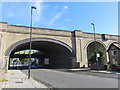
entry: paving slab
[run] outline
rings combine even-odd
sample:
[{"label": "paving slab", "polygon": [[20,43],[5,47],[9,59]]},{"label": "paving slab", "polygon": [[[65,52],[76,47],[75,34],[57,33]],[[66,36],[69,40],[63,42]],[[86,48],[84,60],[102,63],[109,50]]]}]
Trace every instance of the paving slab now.
[{"label": "paving slab", "polygon": [[7,74],[6,79],[9,81],[5,82],[0,82],[0,84],[1,88],[0,89],[4,88],[46,88],[48,87],[40,82],[38,82],[31,78],[32,79],[27,79],[27,76],[19,70],[9,70]]}]

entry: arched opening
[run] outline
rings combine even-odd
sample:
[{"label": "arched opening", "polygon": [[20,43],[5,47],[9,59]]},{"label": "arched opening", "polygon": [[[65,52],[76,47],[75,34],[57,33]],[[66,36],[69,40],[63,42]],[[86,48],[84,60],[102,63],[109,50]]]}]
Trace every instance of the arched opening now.
[{"label": "arched opening", "polygon": [[[35,39],[36,38],[32,39],[32,50],[33,52],[37,51],[36,53],[32,53],[32,58],[38,63],[36,64],[38,67],[49,68],[72,68],[72,61],[73,53],[71,48],[66,44],[62,42],[56,40],[50,39],[37,39],[39,38]],[[10,57],[10,59],[13,58],[19,58],[21,60],[24,58],[28,58],[29,54],[30,53],[25,54],[25,53],[20,54],[20,52],[23,52],[28,50],[29,53],[29,39],[25,39],[27,40],[20,41],[14,44],[7,50],[6,55]],[[37,61],[35,60],[36,58],[37,60]]]},{"label": "arched opening", "polygon": [[[100,58],[103,61],[103,64],[106,64],[107,63],[106,50],[105,46],[103,44],[99,42],[96,42],[96,46],[94,41],[92,42],[87,46],[87,59],[88,59],[88,67],[91,67],[91,62],[97,63],[96,57],[97,57],[97,55],[95,56],[96,53],[98,53],[99,55],[98,55],[98,58]],[[94,58],[95,57],[95,60],[93,60]],[[100,58],[101,56],[102,58]],[[102,55],[102,56],[101,55]]]}]

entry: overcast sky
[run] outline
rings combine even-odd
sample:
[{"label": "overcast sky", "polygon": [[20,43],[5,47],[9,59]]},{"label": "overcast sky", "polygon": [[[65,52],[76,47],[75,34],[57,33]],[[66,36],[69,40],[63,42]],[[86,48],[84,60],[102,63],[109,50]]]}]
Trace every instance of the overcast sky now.
[{"label": "overcast sky", "polygon": [[2,21],[4,22],[8,22],[8,24],[13,25],[19,25],[26,26],[30,26],[30,7],[33,6],[37,7],[37,9],[33,11],[33,25],[34,27],[45,28],[56,29],[73,31],[74,30],[81,30],[84,32],[88,32],[93,33],[93,30],[91,24],[92,22],[95,23],[96,28],[96,32],[99,33],[104,34],[102,33],[109,34],[118,34],[118,3],[116,2],[45,2],[42,0],[40,3],[39,1],[33,2],[2,2]]}]

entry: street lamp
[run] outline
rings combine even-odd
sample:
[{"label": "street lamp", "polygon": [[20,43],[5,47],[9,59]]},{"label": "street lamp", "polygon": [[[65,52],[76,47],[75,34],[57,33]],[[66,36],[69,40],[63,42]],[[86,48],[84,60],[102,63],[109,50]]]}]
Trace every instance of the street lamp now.
[{"label": "street lamp", "polygon": [[96,37],[95,28],[95,24],[93,23],[90,24],[93,26],[94,33],[94,37],[95,47],[95,60],[97,61],[98,67],[98,72],[99,70],[99,65],[98,58],[97,54],[98,56],[96,49]]},{"label": "street lamp", "polygon": [[30,79],[30,75],[31,63],[31,54],[32,42],[32,10],[37,8],[33,6],[31,8],[31,21],[30,28],[31,26],[30,31],[30,45],[29,50],[30,48],[29,55],[29,66],[28,75],[28,79]]}]

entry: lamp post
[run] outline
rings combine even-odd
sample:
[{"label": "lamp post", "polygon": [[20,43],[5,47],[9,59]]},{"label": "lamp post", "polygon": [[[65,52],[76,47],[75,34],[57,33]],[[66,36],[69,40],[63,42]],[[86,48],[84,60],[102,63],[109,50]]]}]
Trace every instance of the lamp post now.
[{"label": "lamp post", "polygon": [[29,66],[28,75],[28,79],[30,79],[30,75],[31,63],[31,54],[32,42],[32,12],[33,14],[32,10],[37,8],[33,6],[31,8],[31,21],[30,28],[31,26],[30,31],[30,45],[29,50],[30,48],[29,53]]},{"label": "lamp post", "polygon": [[97,62],[98,68],[98,72],[99,70],[99,64],[97,55],[96,46],[96,37],[95,28],[95,24],[93,23],[90,24],[93,26],[94,33],[94,37],[95,47],[95,59]]}]

